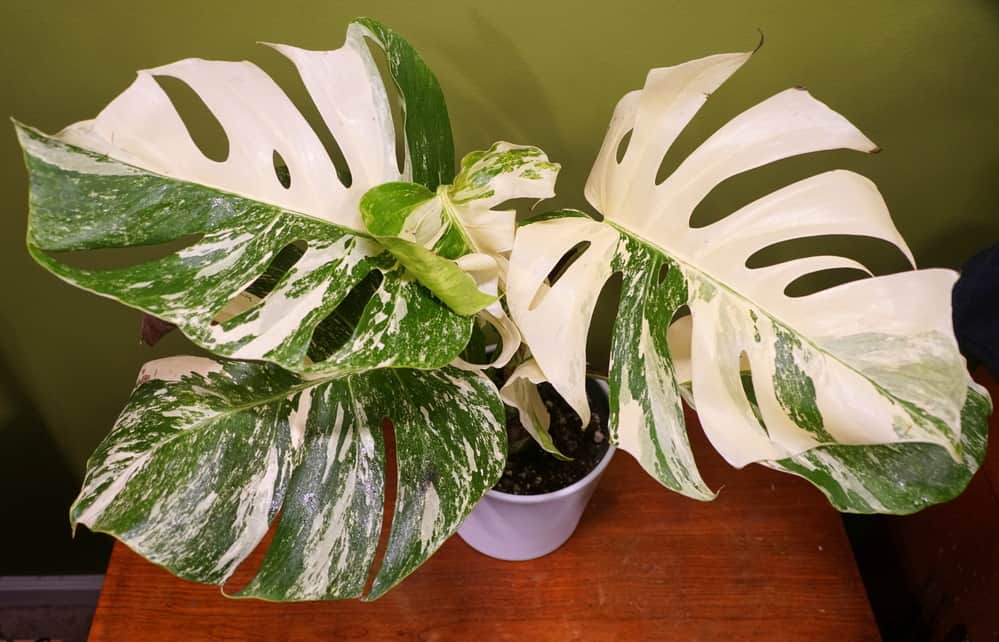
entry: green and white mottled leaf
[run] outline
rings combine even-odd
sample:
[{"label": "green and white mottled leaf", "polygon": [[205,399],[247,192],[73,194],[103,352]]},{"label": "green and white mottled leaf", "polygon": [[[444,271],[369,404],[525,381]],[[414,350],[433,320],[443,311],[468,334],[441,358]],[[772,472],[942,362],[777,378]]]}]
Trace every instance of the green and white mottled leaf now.
[{"label": "green and white mottled leaf", "polygon": [[[502,348],[488,365],[499,367],[506,364],[520,345],[519,331],[498,299],[506,277],[507,257],[513,245],[516,211],[493,209],[505,201],[524,198],[542,199],[554,196],[554,185],[560,166],[549,161],[543,151],[535,147],[498,142],[485,151],[476,151],[465,156],[453,185],[440,185],[435,193],[418,184],[388,183],[374,188],[365,194],[360,205],[367,231],[395,255],[419,281],[460,314],[480,313],[480,318],[495,328],[502,340]],[[460,367],[481,367],[458,360]]]},{"label": "green and white mottled leaf", "polygon": [[[799,88],[782,92],[734,118],[695,150],[665,181],[656,184],[656,174],[669,147],[711,93],[751,56],[728,53],[650,72],[643,90],[628,93],[619,103],[586,187],[587,199],[606,217],[602,223],[576,215],[552,215],[520,229],[511,258],[508,295],[511,311],[545,376],[582,417],[589,414],[584,387],[586,334],[598,294],[611,274],[622,273],[622,292],[611,350],[610,385],[612,440],[636,456],[647,471],[668,487],[700,500],[714,497],[697,471],[686,437],[681,408],[682,390],[671,350],[686,354],[692,393],[703,428],[714,446],[733,466],[762,461],[786,468],[844,449],[909,444],[940,451],[967,470],[962,433],[961,413],[971,384],[950,325],[950,292],[956,274],[947,270],[918,270],[852,282],[803,297],[787,297],[785,287],[805,274],[846,267],[870,274],[862,264],[838,256],[809,257],[758,269],[747,268],[747,259],[758,250],[786,240],[832,234],[867,236],[890,242],[913,261],[876,188],[869,180],[847,171],[832,171],[789,185],[706,227],[692,228],[689,220],[696,205],[718,184],[734,175],[789,156],[840,148],[872,152],[877,148],[844,118]],[[862,503],[860,490],[851,487],[850,501],[835,503],[840,509],[905,512],[904,502]],[[584,240],[589,245],[551,287],[546,278],[562,257]],[[872,480],[878,474],[868,456],[840,457],[855,474]],[[691,311],[688,333],[668,333],[672,319],[685,304]],[[739,372],[748,366],[759,406],[749,403]],[[627,134],[631,137],[619,162],[619,147]]]},{"label": "green and white mottled leaf", "polygon": [[71,509],[71,521],[119,538],[137,552],[183,578],[221,585],[259,542],[280,510],[280,521],[259,573],[237,596],[282,600],[331,599],[360,596],[373,561],[381,527],[385,466],[382,417],[391,418],[396,436],[399,488],[389,543],[369,599],[377,598],[426,560],[455,529],[502,472],[506,443],[502,405],[491,382],[484,375],[448,368],[433,371],[382,369],[331,380],[306,381],[271,364],[179,357],[148,363],[129,402],[112,431],[90,459],[83,490]]},{"label": "green and white mottled leaf", "polygon": [[[136,81],[93,120],[76,123],[54,137],[17,125],[31,181],[28,247],[35,259],[66,281],[172,322],[202,347],[231,358],[268,360],[293,371],[323,376],[384,366],[429,368],[449,363],[467,343],[472,321],[455,314],[407,275],[388,251],[366,234],[357,204],[368,189],[386,182],[416,180],[433,189],[453,176],[453,149],[443,96],[431,72],[406,42],[373,20],[352,23],[344,47],[325,53],[272,44],[294,63],[319,112],[342,151],[352,178],[345,186],[316,133],[274,81],[250,62],[224,62],[190,59],[139,73]],[[161,75],[181,80],[194,90],[221,124],[228,140],[228,157],[221,163],[206,157],[195,144],[169,97],[155,81]],[[321,363],[307,358],[316,327],[374,270],[383,276],[352,337]],[[99,270],[76,268],[63,260],[60,251],[129,247],[174,242],[194,237],[190,245],[159,259],[123,268]],[[307,244],[304,254],[258,304],[219,323],[219,314],[261,276],[282,249],[298,241]],[[406,166],[399,171],[390,103],[365,38],[382,45],[406,107]],[[274,166],[275,151],[285,161],[291,182],[286,187]]]},{"label": "green and white mottled leaf", "polygon": [[948,501],[962,492],[984,459],[988,435],[988,420],[992,406],[986,390],[974,385],[969,387],[961,417],[961,460],[955,461],[945,449],[934,444],[919,442],[904,442],[873,446],[822,446],[786,459],[763,463],[769,467],[803,477],[820,489],[836,509],[844,512],[910,514],[937,503]]},{"label": "green and white mottled leaf", "polygon": [[[416,50],[401,36],[376,20],[361,17],[355,20],[348,31],[348,43],[359,42],[361,37],[370,39],[384,52],[390,73],[402,98],[402,109],[405,117],[406,163],[408,179],[434,190],[440,185],[451,182],[454,176],[454,149],[451,127],[445,100],[437,79]],[[316,83],[317,91],[324,85]]]},{"label": "green and white mottled leaf", "polygon": [[509,200],[526,198],[543,199],[552,197],[560,165],[550,161],[545,153],[537,147],[496,142],[488,150],[472,152],[462,159],[460,170],[452,185],[442,196],[443,205],[451,220],[459,223],[473,251],[494,255],[508,255],[513,246],[516,224],[516,211],[512,209],[498,210],[494,208]]}]

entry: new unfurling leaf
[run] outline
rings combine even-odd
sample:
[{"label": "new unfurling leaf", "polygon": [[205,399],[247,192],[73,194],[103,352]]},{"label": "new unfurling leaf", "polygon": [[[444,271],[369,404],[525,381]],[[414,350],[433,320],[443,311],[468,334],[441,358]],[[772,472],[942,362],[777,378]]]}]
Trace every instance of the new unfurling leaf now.
[{"label": "new unfurling leaf", "polygon": [[[559,165],[550,161],[541,149],[499,141],[486,150],[466,154],[453,185],[441,185],[434,193],[418,184],[396,182],[378,186],[366,193],[360,203],[363,219],[369,233],[394,254],[401,264],[423,284],[459,314],[478,314],[498,331],[503,345],[489,365],[499,367],[506,364],[520,345],[521,336],[498,299],[506,280],[507,258],[514,242],[516,210],[494,208],[505,201],[527,198],[540,199],[553,196]],[[459,362],[464,368],[474,366]]]}]

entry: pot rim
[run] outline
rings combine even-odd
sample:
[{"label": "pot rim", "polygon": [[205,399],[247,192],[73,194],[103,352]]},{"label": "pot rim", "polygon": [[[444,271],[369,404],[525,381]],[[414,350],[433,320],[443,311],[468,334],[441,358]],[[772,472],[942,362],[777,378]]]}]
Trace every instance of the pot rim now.
[{"label": "pot rim", "polygon": [[[515,504],[537,504],[575,494],[594,481],[600,476],[609,464],[617,449],[614,445],[610,444],[602,459],[587,475],[566,487],[546,493],[527,495],[521,495],[490,489],[485,496],[503,502]],[[605,380],[594,378],[592,379],[602,388],[605,394],[609,394],[608,384]]]}]

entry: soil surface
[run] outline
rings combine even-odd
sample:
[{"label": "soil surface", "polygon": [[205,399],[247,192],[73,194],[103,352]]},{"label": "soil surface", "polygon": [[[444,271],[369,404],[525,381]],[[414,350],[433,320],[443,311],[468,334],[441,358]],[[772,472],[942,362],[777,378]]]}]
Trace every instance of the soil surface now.
[{"label": "soil surface", "polygon": [[555,491],[570,485],[586,476],[601,461],[609,446],[607,427],[609,412],[607,399],[603,391],[595,382],[587,380],[587,393],[592,412],[591,421],[584,431],[579,417],[548,383],[539,385],[539,391],[551,415],[550,433],[557,448],[572,461],[562,461],[541,449],[522,427],[516,409],[507,408],[507,425],[511,446],[504,472],[494,489],[512,494],[531,495]]}]

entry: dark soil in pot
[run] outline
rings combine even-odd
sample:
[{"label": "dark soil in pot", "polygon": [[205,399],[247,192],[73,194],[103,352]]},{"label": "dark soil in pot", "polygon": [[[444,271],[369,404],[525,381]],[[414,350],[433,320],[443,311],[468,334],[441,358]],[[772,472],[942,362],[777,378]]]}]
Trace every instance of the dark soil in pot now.
[{"label": "dark soil in pot", "polygon": [[522,427],[516,410],[507,407],[507,425],[511,448],[503,475],[494,488],[503,492],[521,495],[531,495],[552,492],[568,486],[583,478],[599,464],[609,447],[607,424],[609,415],[608,399],[600,386],[592,380],[587,380],[587,393],[592,412],[590,424],[583,431],[581,419],[547,382],[539,386],[540,393],[551,415],[550,433],[557,448],[573,460],[562,461],[541,449]]}]

